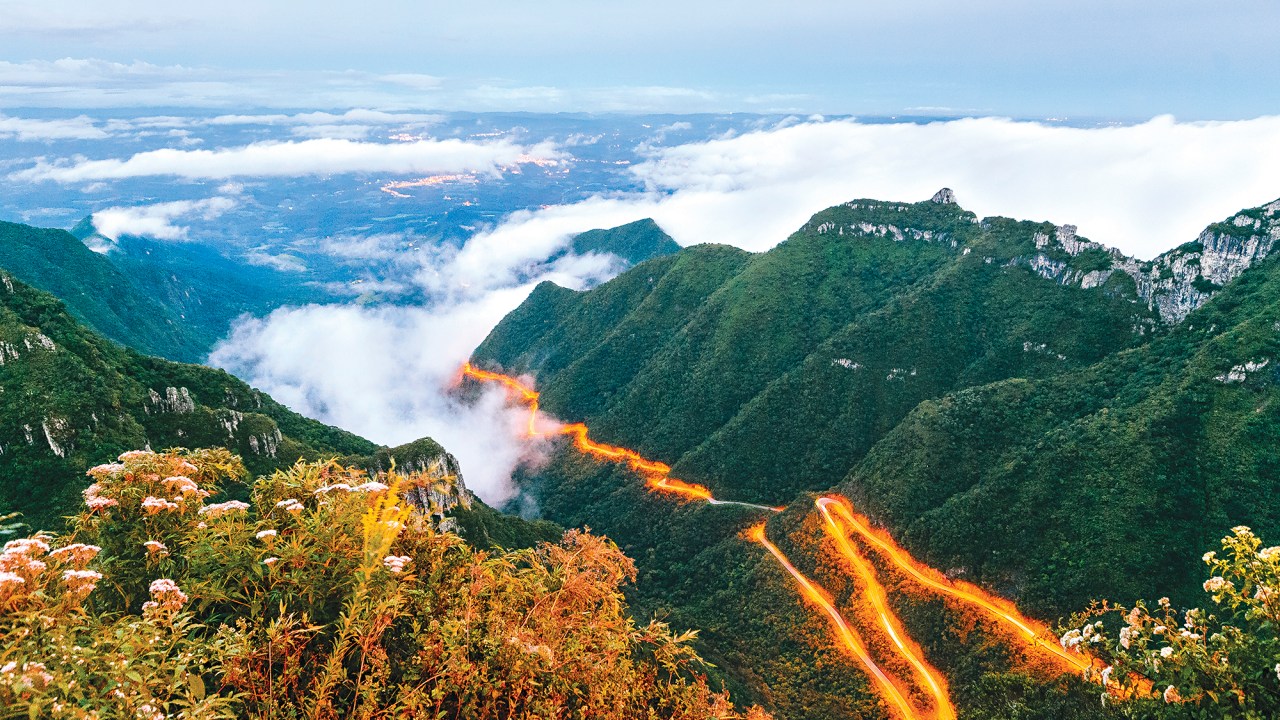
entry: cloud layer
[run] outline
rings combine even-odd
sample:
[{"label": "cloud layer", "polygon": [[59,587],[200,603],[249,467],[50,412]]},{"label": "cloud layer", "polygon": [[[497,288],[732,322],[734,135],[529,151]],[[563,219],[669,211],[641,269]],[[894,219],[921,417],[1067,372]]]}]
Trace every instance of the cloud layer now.
[{"label": "cloud layer", "polygon": [[29,182],[50,180],[64,183],[152,176],[173,176],[188,179],[225,179],[237,177],[290,177],[328,174],[385,172],[399,174],[472,171],[497,172],[500,167],[536,159],[553,160],[559,155],[551,144],[528,147],[505,140],[480,143],[454,139],[417,141],[393,144],[322,138],[302,141],[256,143],[235,148],[183,150],[169,148],[138,153],[126,159],[63,161],[49,162],[42,159],[33,167],[10,174],[10,179]]},{"label": "cloud layer", "polygon": [[989,118],[918,124],[861,124],[853,121],[811,122],[724,139],[657,150],[651,160],[633,169],[659,197],[636,200],[638,213],[651,214],[679,243],[723,242],[754,250],[767,249],[800,226],[814,211],[859,197],[918,202],[945,185],[955,190],[962,205],[980,214],[1077,224],[1082,235],[1145,258],[1191,240],[1205,226],[1242,208],[1259,205],[1280,196],[1280,165],[1267,159],[1280,156],[1280,115],[1247,121],[1179,123],[1166,115],[1141,124],[1087,129]]},{"label": "cloud layer", "polygon": [[[183,218],[198,218],[204,220],[212,220],[237,206],[239,201],[230,197],[218,196],[206,199],[176,201],[131,207],[111,207],[92,214],[92,222],[96,231],[109,240],[115,240],[124,235],[140,236],[163,240],[188,240],[188,227],[177,224],[173,221]],[[94,248],[100,251],[108,250],[109,246]]]},{"label": "cloud layer", "polygon": [[[549,263],[575,233],[652,217],[682,245],[719,241],[759,252],[783,240],[815,211],[859,197],[912,201],[928,199],[942,185],[955,188],[963,205],[979,213],[1078,224],[1082,234],[1146,258],[1194,238],[1206,224],[1280,196],[1280,118],[1220,123],[1177,123],[1168,117],[1133,126],[1079,129],[990,118],[923,125],[808,121],[707,142],[653,150],[649,160],[633,169],[648,191],[597,197],[578,203],[510,214],[499,226],[471,238],[462,248],[420,253],[404,279],[432,299],[425,307],[375,309],[338,306],[280,310],[265,319],[244,321],[211,359],[302,412],[390,444],[429,434],[459,455],[467,478],[487,501],[499,502],[511,496],[510,472],[527,447],[519,427],[492,394],[474,409],[458,405],[449,394],[459,366],[502,316],[521,302],[537,280],[550,279],[573,288],[606,278],[620,267],[609,258],[568,256]],[[388,238],[345,238],[333,249],[344,255],[378,257],[389,251]]]}]

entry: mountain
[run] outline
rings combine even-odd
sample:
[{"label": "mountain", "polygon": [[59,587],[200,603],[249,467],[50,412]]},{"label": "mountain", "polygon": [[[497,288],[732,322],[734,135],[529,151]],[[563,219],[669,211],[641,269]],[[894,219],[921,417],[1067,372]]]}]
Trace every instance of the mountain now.
[{"label": "mountain", "polygon": [[[627,446],[673,466],[673,476],[707,485],[722,499],[791,506],[768,524],[783,548],[820,550],[810,493],[838,488],[920,558],[1018,600],[1041,616],[1057,617],[1095,598],[1186,597],[1201,581],[1198,555],[1234,523],[1250,523],[1264,537],[1280,536],[1275,502],[1280,414],[1275,363],[1280,339],[1280,271],[1271,253],[1280,237],[1280,201],[1238,213],[1153,261],[1140,262],[1080,237],[1073,226],[973,216],[945,190],[922,204],[858,200],[822,211],[775,249],[755,255],[716,245],[694,246],[642,264],[591,291],[575,292],[544,283],[474,352],[474,363],[536,377],[544,410],[566,421],[585,421],[598,440]],[[704,655],[723,668],[731,688],[790,718],[865,712],[866,679],[829,671],[836,658],[783,577],[737,536],[757,515],[730,507],[681,507],[646,493],[633,475],[564,453],[524,480],[525,491],[549,519],[608,532],[639,564],[642,577],[634,604],[703,629]],[[1021,687],[1008,647],[981,637],[961,643],[953,627],[973,624],[917,599],[899,608],[931,658],[951,679],[958,703],[976,717],[1007,717],[1007,710],[983,709],[995,687]],[[1035,684],[1036,717],[1094,716],[1077,691]],[[822,576],[821,566],[805,560],[801,569]]]},{"label": "mountain", "polygon": [[[57,298],[29,287],[4,270],[0,275],[0,513],[16,510],[34,527],[50,527],[80,505],[79,491],[89,483],[83,474],[89,466],[110,461],[122,451],[145,447],[227,447],[241,456],[251,474],[258,475],[289,466],[299,459],[343,457],[347,465],[375,472],[387,469],[394,458],[397,467],[421,471],[436,469],[461,480],[456,461],[429,437],[397,448],[384,448],[351,433],[304,418],[223,371],[150,357],[119,345],[80,325]],[[499,523],[479,508],[477,523]]]},{"label": "mountain", "polygon": [[610,229],[596,229],[577,234],[572,240],[570,247],[572,253],[580,255],[591,253],[616,255],[629,265],[634,265],[653,258],[678,252],[681,247],[651,219],[643,219]]},{"label": "mountain", "polygon": [[203,352],[202,344],[191,336],[187,326],[166,306],[144,291],[104,256],[91,250],[70,233],[61,230],[36,228],[20,224],[0,222],[0,266],[25,283],[44,290],[62,299],[73,316],[111,339],[145,353],[186,360],[196,360]]},{"label": "mountain", "polygon": [[[134,288],[165,308],[187,336],[194,350],[184,354],[156,353],[168,358],[189,361],[202,361],[213,346],[227,334],[233,321],[243,314],[264,315],[283,305],[325,301],[333,299],[322,287],[309,283],[310,277],[302,273],[288,272],[227,257],[212,247],[196,242],[161,241],[126,235],[109,241],[96,234],[91,222],[87,219],[72,229],[71,234],[96,247],[107,248],[102,257],[128,279]],[[57,289],[36,285],[61,297]],[[132,343],[125,343],[144,352],[153,352]],[[71,273],[74,268],[64,267],[63,272]]]}]

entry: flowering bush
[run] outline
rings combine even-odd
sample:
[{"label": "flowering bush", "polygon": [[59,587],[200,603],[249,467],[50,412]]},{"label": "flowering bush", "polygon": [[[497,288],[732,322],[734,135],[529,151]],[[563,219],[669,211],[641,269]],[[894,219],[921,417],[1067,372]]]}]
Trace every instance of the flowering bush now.
[{"label": "flowering bush", "polygon": [[[255,482],[249,501],[208,502],[226,480],[244,475],[238,460],[224,451],[134,452],[88,471],[94,482],[85,492],[86,505],[66,537],[43,535],[11,540],[0,554],[0,719],[26,717],[130,719],[260,717],[328,719],[400,717],[464,718],[740,718],[725,694],[712,692],[699,672],[701,661],[686,643],[692,634],[675,635],[661,622],[639,627],[628,617],[618,586],[636,576],[634,566],[611,542],[573,530],[559,543],[523,551],[484,553],[436,527],[404,502],[400,491],[435,478],[391,475],[381,483],[333,463],[303,463]],[[754,708],[747,717],[767,717]]]},{"label": "flowering bush", "polygon": [[[1280,547],[1263,548],[1261,540],[1247,527],[1239,526],[1222,540],[1222,552],[1208,552],[1202,557],[1212,574],[1203,587],[1213,604],[1207,609],[1178,610],[1164,597],[1151,608],[1139,600],[1132,608],[1100,605],[1076,619],[1088,622],[1062,636],[1064,645],[1083,643],[1112,662],[1096,676],[1116,694],[1130,698],[1133,711],[1140,717],[1231,718],[1258,720],[1280,717],[1280,551]],[[1113,637],[1105,628],[1118,625]]]}]

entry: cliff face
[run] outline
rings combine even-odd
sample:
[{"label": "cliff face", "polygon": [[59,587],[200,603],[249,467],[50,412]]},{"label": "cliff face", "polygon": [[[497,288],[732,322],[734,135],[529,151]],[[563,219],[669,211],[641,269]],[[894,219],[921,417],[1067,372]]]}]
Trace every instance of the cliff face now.
[{"label": "cliff face", "polygon": [[[1207,302],[1216,292],[1273,251],[1280,240],[1280,199],[1263,206],[1243,211],[1204,230],[1196,240],[1145,262],[1124,256],[1119,251],[1076,236],[1076,226],[1059,225],[1053,234],[1039,233],[1034,237],[1037,250],[1043,250],[1024,261],[1036,272],[1049,279],[1086,288],[1100,286],[1118,271],[1134,280],[1136,294],[1167,323],[1176,324]],[[1071,269],[1067,261],[1055,256],[1058,252],[1072,258],[1091,252],[1107,266],[1089,270]]]}]

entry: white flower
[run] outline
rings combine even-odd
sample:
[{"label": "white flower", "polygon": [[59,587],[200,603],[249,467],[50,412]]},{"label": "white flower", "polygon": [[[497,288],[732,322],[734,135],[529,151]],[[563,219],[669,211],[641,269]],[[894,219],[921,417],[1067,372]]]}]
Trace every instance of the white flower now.
[{"label": "white flower", "polygon": [[1160,656],[1167,659],[1172,655],[1174,651],[1172,647],[1167,646],[1160,649]]},{"label": "white flower", "polygon": [[276,537],[278,533],[275,529],[266,529],[256,533],[256,539],[262,540]]},{"label": "white flower", "polygon": [[270,567],[277,563],[279,559],[278,557],[270,557],[263,560],[262,563],[267,566]]},{"label": "white flower", "polygon": [[1260,550],[1258,553],[1258,557],[1263,560],[1269,562],[1275,560],[1280,559],[1280,546],[1273,546]]},{"label": "white flower", "polygon": [[1119,634],[1119,639],[1121,646],[1125,649],[1129,649],[1130,647],[1134,631],[1132,627],[1127,625],[1121,628]]},{"label": "white flower", "polygon": [[126,468],[121,463],[112,463],[108,464],[101,464],[89,469],[86,473],[86,475],[97,477],[114,474],[122,471]]},{"label": "white flower", "polygon": [[1280,680],[1280,663],[1276,663],[1275,670],[1278,680]]},{"label": "white flower", "polygon": [[351,489],[351,490],[362,492],[380,492],[389,489],[389,486],[383,483],[376,481],[368,481]]},{"label": "white flower", "polygon": [[1181,697],[1174,686],[1169,685],[1163,693],[1163,698],[1166,703],[1175,703],[1181,701]]},{"label": "white flower", "polygon": [[188,601],[187,597],[172,579],[162,578],[153,581],[148,588],[153,599],[143,606],[144,612],[148,610],[179,610]]},{"label": "white flower", "polygon": [[246,512],[250,506],[248,503],[236,500],[231,500],[222,503],[218,503],[202,506],[199,511],[199,515],[206,515],[211,518],[216,518],[225,515]]},{"label": "white flower", "polygon": [[49,559],[69,562],[82,568],[96,557],[101,550],[99,546],[80,543],[73,543],[49,552]]},{"label": "white flower", "polygon": [[404,571],[405,567],[413,560],[408,556],[392,556],[384,557],[383,564],[393,573],[398,574]]},{"label": "white flower", "polygon": [[7,554],[23,555],[30,557],[42,555],[49,552],[50,546],[42,539],[38,537],[31,537],[12,540],[5,543],[3,547],[3,552]]},{"label": "white flower", "polygon": [[290,513],[295,514],[299,513],[304,509],[304,505],[299,501],[293,498],[287,498],[276,503],[276,507],[284,510]]},{"label": "white flower", "polygon": [[149,496],[142,501],[141,508],[149,515],[155,515],[161,512],[178,510],[181,507],[176,503],[166,499]]},{"label": "white flower", "polygon": [[68,570],[63,573],[63,580],[67,587],[69,592],[74,595],[86,595],[92,591],[96,586],[97,582],[102,579],[103,575],[99,572],[88,570]]},{"label": "white flower", "polygon": [[348,492],[352,491],[352,487],[348,484],[344,483],[338,483],[330,485],[324,486],[316,489],[312,494],[321,495],[336,491]]},{"label": "white flower", "polygon": [[1214,576],[1205,581],[1203,587],[1206,592],[1216,593],[1232,587],[1231,583],[1220,576]]},{"label": "white flower", "polygon": [[132,450],[121,454],[118,458],[119,461],[123,462],[151,457],[155,454],[151,451],[141,450]]},{"label": "white flower", "polygon": [[1082,642],[1083,636],[1080,630],[1076,629],[1072,629],[1061,637],[1060,642],[1061,646],[1065,649],[1070,649],[1074,648]]},{"label": "white flower", "polygon": [[1205,553],[1202,557],[1203,562],[1207,564],[1211,563],[1215,559],[1216,555],[1215,551],[1210,551]]},{"label": "white flower", "polygon": [[164,557],[169,555],[167,547],[164,543],[154,540],[149,540],[143,543],[144,547],[147,551],[149,556]]},{"label": "white flower", "polygon": [[1107,666],[1102,670],[1101,675],[1101,683],[1104,687],[1110,684],[1110,679],[1113,672],[1113,668],[1111,666]]}]

